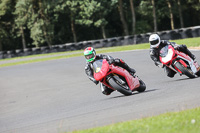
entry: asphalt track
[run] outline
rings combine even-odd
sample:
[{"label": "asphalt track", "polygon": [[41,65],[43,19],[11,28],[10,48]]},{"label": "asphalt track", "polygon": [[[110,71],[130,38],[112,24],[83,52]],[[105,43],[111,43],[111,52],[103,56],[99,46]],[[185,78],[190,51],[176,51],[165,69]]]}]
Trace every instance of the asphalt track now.
[{"label": "asphalt track", "polygon": [[[150,59],[148,50],[142,50],[140,51],[134,51],[110,53],[111,56],[124,59],[130,66],[136,69],[138,75],[147,84],[147,90],[142,93],[136,93],[131,96],[125,96],[117,92],[112,93],[109,97],[102,94],[99,88],[88,79],[84,72],[85,61],[83,57],[77,57],[65,59],[55,60],[29,64],[0,68],[0,133],[54,133],[85,129],[95,127],[101,126],[124,121],[142,118],[149,116],[157,115],[162,113],[183,110],[200,106],[200,78],[190,79],[185,76],[176,75],[173,79],[167,77],[162,69],[156,67],[151,59]],[[197,61],[200,62],[200,51],[193,51],[197,58]]]}]

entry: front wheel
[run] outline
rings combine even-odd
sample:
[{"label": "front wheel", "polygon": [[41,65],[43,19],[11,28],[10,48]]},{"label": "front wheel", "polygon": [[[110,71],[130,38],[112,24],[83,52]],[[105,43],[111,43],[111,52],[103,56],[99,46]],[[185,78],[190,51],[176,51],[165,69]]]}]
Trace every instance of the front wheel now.
[{"label": "front wheel", "polygon": [[175,65],[181,72],[190,78],[195,78],[195,76],[191,70],[183,66],[180,62],[176,62]]},{"label": "front wheel", "polygon": [[132,91],[130,89],[127,84],[121,84],[121,82],[116,79],[114,79],[113,77],[109,79],[109,84],[115,89],[119,92],[127,96],[130,95],[132,95]]},{"label": "front wheel", "polygon": [[146,90],[146,86],[144,82],[140,79],[138,77],[140,84],[140,85],[137,89],[138,92],[144,92]]}]

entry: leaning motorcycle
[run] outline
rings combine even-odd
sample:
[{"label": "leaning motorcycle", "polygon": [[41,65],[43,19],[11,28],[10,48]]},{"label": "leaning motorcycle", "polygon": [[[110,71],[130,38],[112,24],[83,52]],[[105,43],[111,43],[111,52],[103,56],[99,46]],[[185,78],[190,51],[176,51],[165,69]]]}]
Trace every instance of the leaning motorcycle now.
[{"label": "leaning motorcycle", "polygon": [[183,74],[189,77],[190,78],[196,78],[194,77],[200,76],[200,67],[197,62],[192,59],[187,55],[186,54],[176,50],[170,45],[167,45],[161,49],[160,52],[160,59],[161,63],[162,63],[168,67],[172,70],[180,74],[180,75],[184,75]]},{"label": "leaning motorcycle", "polygon": [[116,90],[121,93],[125,95],[132,95],[134,91],[142,92],[146,90],[146,86],[144,82],[137,76],[136,75],[132,75],[126,70],[118,66],[112,65],[114,64],[109,64],[106,59],[101,59],[93,62],[94,78],[98,81],[99,81],[106,86],[114,90],[114,91]]}]

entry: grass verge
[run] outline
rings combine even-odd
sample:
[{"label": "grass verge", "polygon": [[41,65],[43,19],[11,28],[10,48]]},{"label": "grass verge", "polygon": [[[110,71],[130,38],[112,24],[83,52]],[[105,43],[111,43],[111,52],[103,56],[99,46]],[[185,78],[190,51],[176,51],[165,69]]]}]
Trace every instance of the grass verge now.
[{"label": "grass verge", "polygon": [[[77,50],[79,51],[64,52],[54,53],[46,54],[34,55],[23,57],[12,58],[6,59],[2,59],[1,58],[0,63],[0,67],[14,66],[15,65],[31,63],[38,62],[46,61],[51,60],[59,59],[63,59],[72,57],[83,56],[82,50]],[[133,45],[119,46],[106,48],[102,48],[96,49],[97,53],[102,53],[115,52],[131,50],[142,49],[149,49],[149,45],[148,43],[144,43],[144,44]],[[175,42],[178,44],[185,44],[189,47],[200,47],[200,37],[196,38],[190,38],[178,40],[173,40],[173,42]],[[1,63],[2,62],[4,62],[6,63]],[[4,61],[9,61],[7,62]]]},{"label": "grass verge", "polygon": [[[20,65],[20,64],[28,64],[28,63],[42,62],[42,61],[55,60],[55,59],[64,59],[64,58],[77,57],[77,56],[81,56],[82,55],[82,53],[68,54],[67,55],[60,55],[58,54],[57,56],[53,56],[51,57],[50,55],[49,57],[44,57],[44,58],[36,58],[36,59],[34,59],[35,56],[32,56],[31,57],[29,56],[30,59],[26,60],[29,57],[15,58],[15,59],[13,59],[13,60],[16,60],[16,61],[13,62],[9,62],[9,63],[3,63],[3,64],[0,64],[0,67],[7,67],[8,66]],[[17,61],[17,59],[22,59],[21,61]],[[9,59],[9,60],[12,60],[12,59]],[[24,58],[25,60],[23,60]],[[40,56],[41,57],[41,56]]]},{"label": "grass verge", "polygon": [[137,120],[128,121],[110,125],[102,127],[94,128],[86,130],[71,132],[74,133],[196,133],[200,132],[200,108],[197,108],[193,109],[179,112],[167,113],[152,117],[145,118]]}]

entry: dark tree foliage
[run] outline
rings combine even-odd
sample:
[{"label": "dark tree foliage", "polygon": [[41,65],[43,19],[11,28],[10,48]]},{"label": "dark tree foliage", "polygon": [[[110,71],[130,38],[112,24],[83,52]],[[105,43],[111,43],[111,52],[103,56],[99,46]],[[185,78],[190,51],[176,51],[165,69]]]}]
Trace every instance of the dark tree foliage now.
[{"label": "dark tree foliage", "polygon": [[[129,35],[140,34],[148,32],[155,32],[155,25],[158,31],[167,30],[171,30],[171,24],[173,23],[175,29],[185,27],[200,25],[200,0],[154,0],[154,5],[152,5],[152,0],[79,0],[8,0],[0,0],[0,51],[20,49],[32,47],[36,47],[47,46],[51,47],[52,45],[69,43],[82,41],[102,39],[127,35],[128,32]],[[170,2],[171,6],[171,13],[170,15],[169,6],[166,2]],[[169,17],[173,15],[173,19]]]}]

